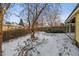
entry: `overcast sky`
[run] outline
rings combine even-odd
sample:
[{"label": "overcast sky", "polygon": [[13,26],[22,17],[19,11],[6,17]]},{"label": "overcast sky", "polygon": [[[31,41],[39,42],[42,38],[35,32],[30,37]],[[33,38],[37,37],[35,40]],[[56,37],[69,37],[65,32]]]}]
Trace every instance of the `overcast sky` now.
[{"label": "overcast sky", "polygon": [[[61,17],[61,22],[64,22],[73,10],[76,6],[76,4],[74,3],[64,3],[62,4],[61,5],[61,12],[60,19]],[[22,11],[23,7],[21,5],[23,4],[15,4],[15,6],[9,9],[11,10],[8,10],[12,13],[16,13],[18,15],[20,15],[18,14]],[[4,21],[7,21],[19,23],[20,18],[18,17],[20,16],[13,15],[12,15],[8,17],[6,16],[5,15]],[[7,18],[6,19],[6,17],[7,17]]]}]

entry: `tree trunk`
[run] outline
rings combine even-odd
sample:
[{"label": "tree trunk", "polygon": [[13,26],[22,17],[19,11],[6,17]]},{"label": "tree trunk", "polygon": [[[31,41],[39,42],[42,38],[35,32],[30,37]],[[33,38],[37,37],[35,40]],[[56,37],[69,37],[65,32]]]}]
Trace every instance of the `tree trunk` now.
[{"label": "tree trunk", "polygon": [[31,31],[32,31],[31,38],[35,38],[35,35],[34,26],[33,24]]},{"label": "tree trunk", "polygon": [[3,11],[1,9],[0,14],[0,57],[2,54],[2,44],[3,38],[2,40],[3,36],[2,33],[3,35],[2,26],[3,15]]}]

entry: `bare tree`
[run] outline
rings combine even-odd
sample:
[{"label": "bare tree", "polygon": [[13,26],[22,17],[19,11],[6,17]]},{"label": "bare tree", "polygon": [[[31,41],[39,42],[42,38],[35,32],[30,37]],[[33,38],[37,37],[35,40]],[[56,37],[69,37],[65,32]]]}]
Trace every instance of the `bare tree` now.
[{"label": "bare tree", "polygon": [[[27,21],[29,25],[30,30],[31,28],[32,35],[31,33],[31,38],[35,38],[34,33],[35,35],[35,29],[34,28],[37,22],[39,23],[39,21],[37,20],[42,19],[43,23],[45,21],[43,20],[48,20],[49,24],[51,21],[51,27],[53,23],[57,18],[58,20],[59,14],[59,4],[46,4],[48,3],[41,4],[37,3],[39,4],[35,4],[31,3],[33,4],[26,4],[24,5],[28,7],[22,11],[21,15],[23,12],[24,11],[28,12],[27,13],[27,18],[26,16],[27,20]],[[24,12],[24,13],[25,13],[26,12]]]},{"label": "bare tree", "polygon": [[45,4],[35,4],[31,3],[33,4],[27,4],[25,5],[29,7],[27,7],[28,13],[27,11],[28,16],[27,21],[29,25],[29,28],[31,29],[32,35],[31,33],[31,38],[35,38],[34,33],[35,35],[35,28],[34,30],[35,24],[36,24],[38,19],[45,9],[47,5],[47,3]]},{"label": "bare tree", "polygon": [[34,27],[36,22],[41,14],[44,10],[46,8],[47,4],[43,5],[43,6],[39,12],[38,11],[37,9],[39,5],[37,3],[35,6],[35,12],[36,10],[35,15],[33,13],[34,18],[33,16],[32,27],[32,33],[31,37],[34,38],[35,38],[34,33],[35,35]]},{"label": "bare tree", "polygon": [[3,4],[0,3],[0,55],[2,55],[2,47],[3,35],[2,27],[3,23],[3,19],[4,15],[6,13],[6,9],[7,11],[8,9],[10,5],[11,4],[5,4],[7,3]]},{"label": "bare tree", "polygon": [[46,10],[47,16],[47,18],[46,18],[49,26],[51,27],[55,26],[56,23],[56,26],[59,20],[60,22],[60,16],[61,8],[60,4],[54,4],[51,6],[50,6],[51,4],[49,5],[50,7],[48,7],[48,10]]}]

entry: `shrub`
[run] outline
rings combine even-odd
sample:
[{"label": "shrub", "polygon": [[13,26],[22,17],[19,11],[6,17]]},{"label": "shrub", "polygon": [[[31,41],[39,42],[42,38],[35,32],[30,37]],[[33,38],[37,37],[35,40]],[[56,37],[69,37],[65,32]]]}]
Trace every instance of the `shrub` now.
[{"label": "shrub", "polygon": [[17,29],[15,30],[3,31],[3,41],[10,41],[8,40],[16,38],[22,36],[23,36],[31,32],[25,29]]},{"label": "shrub", "polygon": [[50,33],[63,33],[65,32],[61,29],[56,29],[50,28],[52,29],[49,29],[45,32]]}]

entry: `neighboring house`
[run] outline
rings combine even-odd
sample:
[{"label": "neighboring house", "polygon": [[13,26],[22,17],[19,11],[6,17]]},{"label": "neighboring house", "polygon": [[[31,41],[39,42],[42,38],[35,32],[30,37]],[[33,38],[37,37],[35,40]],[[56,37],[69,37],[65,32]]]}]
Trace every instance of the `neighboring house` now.
[{"label": "neighboring house", "polygon": [[76,36],[76,40],[79,45],[79,4],[77,4],[77,6],[75,8],[66,20],[65,19],[66,32],[75,32]]},{"label": "neighboring house", "polygon": [[23,26],[12,24],[3,24],[3,29],[1,30],[5,31],[9,30],[20,29],[25,28]]}]

